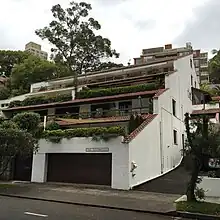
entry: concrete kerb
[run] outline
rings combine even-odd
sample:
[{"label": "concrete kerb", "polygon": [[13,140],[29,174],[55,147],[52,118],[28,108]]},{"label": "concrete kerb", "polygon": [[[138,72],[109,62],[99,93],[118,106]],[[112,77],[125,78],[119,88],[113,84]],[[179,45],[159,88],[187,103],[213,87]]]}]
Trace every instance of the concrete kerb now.
[{"label": "concrete kerb", "polygon": [[68,201],[59,200],[40,198],[36,197],[32,197],[17,195],[8,194],[0,193],[0,196],[13,198],[24,199],[39,201],[49,202],[65,204],[81,206],[98,208],[107,209],[117,210],[133,212],[144,213],[148,214],[164,216],[177,217],[187,218],[191,219],[204,220],[208,220],[206,219],[213,220],[219,220],[220,218],[220,217],[211,215],[206,215],[197,213],[181,212],[172,211],[168,212],[164,212],[152,211],[137,209],[127,208],[110,206],[106,205],[101,205],[85,203],[80,203]]},{"label": "concrete kerb", "polygon": [[107,209],[117,210],[133,212],[144,213],[158,215],[164,216],[179,217],[179,216],[175,211],[165,212],[152,211],[137,209],[127,208],[110,206],[106,205],[102,205],[85,203],[80,203],[68,201],[58,200],[48,199],[35,197],[31,197],[25,196],[8,194],[0,193],[0,196],[13,198],[24,199],[39,201],[51,202],[56,203],[66,204],[73,205],[81,206],[98,208]]}]

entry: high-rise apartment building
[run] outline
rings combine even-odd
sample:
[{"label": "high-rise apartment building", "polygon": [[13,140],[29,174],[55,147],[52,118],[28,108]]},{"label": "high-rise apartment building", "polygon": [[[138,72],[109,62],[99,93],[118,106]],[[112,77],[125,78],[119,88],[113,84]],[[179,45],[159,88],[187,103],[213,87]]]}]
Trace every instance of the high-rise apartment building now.
[{"label": "high-rise apartment building", "polygon": [[200,81],[201,85],[203,83],[209,83],[209,79],[208,64],[208,52],[202,52],[199,50],[194,50],[193,53],[194,64],[196,69],[197,76],[199,76]]},{"label": "high-rise apartment building", "polygon": [[25,47],[25,51],[27,51],[43,59],[47,60],[48,58],[48,53],[44,51],[41,50],[41,45],[38,44],[33,42],[30,42],[26,44]]},{"label": "high-rise apartment building", "polygon": [[134,65],[138,65],[150,62],[150,61],[160,59],[166,57],[179,57],[188,55],[193,53],[193,58],[194,64],[199,82],[202,83],[209,82],[208,65],[208,53],[201,53],[200,50],[193,50],[193,48],[190,42],[189,42],[187,43],[186,43],[185,47],[173,48],[173,44],[168,44],[163,47],[159,47],[153,48],[143,49],[142,52],[141,56],[137,58],[134,58]]}]

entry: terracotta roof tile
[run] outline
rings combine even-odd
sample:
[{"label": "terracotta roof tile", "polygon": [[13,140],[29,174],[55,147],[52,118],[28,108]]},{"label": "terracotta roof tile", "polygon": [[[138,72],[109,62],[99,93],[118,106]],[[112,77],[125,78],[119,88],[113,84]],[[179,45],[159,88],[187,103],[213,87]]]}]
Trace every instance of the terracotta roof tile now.
[{"label": "terracotta roof tile", "polygon": [[161,89],[155,94],[153,98],[157,98],[161,95],[168,90],[170,89],[167,88],[165,89]]},{"label": "terracotta roof tile", "polygon": [[128,136],[124,138],[123,142],[125,143],[129,143],[131,141],[145,128],[157,115],[158,114],[148,114],[145,121],[137,128],[129,135]]},{"label": "terracotta roof tile", "polygon": [[192,115],[196,115],[207,114],[211,114],[220,113],[220,108],[215,108],[211,109],[199,110],[195,110],[190,114]]},{"label": "terracotta roof tile", "polygon": [[160,89],[158,90],[145,91],[139,92],[131,93],[115,95],[111,96],[97,97],[93,98],[77,99],[69,101],[64,102],[60,102],[44,104],[39,105],[25,106],[16,107],[4,109],[3,111],[23,110],[34,109],[39,109],[60,106],[71,104],[83,104],[91,102],[106,101],[113,99],[129,98],[134,97],[145,95],[153,95],[157,93],[161,90],[165,90],[164,89]]},{"label": "terracotta roof tile", "polygon": [[217,97],[212,97],[212,100],[215,101],[220,101],[220,96],[215,96]]}]

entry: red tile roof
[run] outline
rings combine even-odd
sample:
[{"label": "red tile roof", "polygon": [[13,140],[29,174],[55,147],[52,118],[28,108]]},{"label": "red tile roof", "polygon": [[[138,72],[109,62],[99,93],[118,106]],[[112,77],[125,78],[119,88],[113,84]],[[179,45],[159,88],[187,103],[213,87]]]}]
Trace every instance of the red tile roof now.
[{"label": "red tile roof", "polygon": [[215,101],[220,101],[220,96],[215,96],[217,97],[212,97],[212,100]]},{"label": "red tile roof", "polygon": [[220,108],[215,108],[211,109],[199,110],[195,110],[190,114],[192,115],[196,115],[207,114],[211,114],[220,113]]},{"label": "red tile roof", "polygon": [[131,98],[134,97],[146,95],[154,95],[161,91],[166,90],[164,89],[161,89],[157,90],[146,91],[131,93],[115,95],[111,96],[97,97],[93,98],[77,99],[69,101],[64,102],[60,102],[37,105],[27,106],[22,106],[4,109],[3,111],[23,110],[40,109],[46,108],[57,107],[66,105],[77,104],[82,104],[94,102],[100,102],[112,100],[121,99]]},{"label": "red tile roof", "polygon": [[[57,123],[62,126],[78,125],[81,124],[88,124],[95,123],[93,124],[100,123],[117,122],[124,122],[129,121],[130,117],[131,116],[113,116],[111,117],[101,118],[97,118],[79,119],[57,119],[56,123]],[[147,119],[148,115],[149,114],[144,114],[142,115],[143,119]]]},{"label": "red tile roof", "polygon": [[145,121],[137,128],[129,135],[126,137],[125,137],[123,142],[125,143],[129,143],[131,141],[145,128],[157,115],[158,114],[148,114]]},{"label": "red tile roof", "polygon": [[162,91],[162,89],[157,92],[154,96],[153,98],[157,98],[161,95],[168,90],[169,90],[168,87],[167,89],[163,89]]}]

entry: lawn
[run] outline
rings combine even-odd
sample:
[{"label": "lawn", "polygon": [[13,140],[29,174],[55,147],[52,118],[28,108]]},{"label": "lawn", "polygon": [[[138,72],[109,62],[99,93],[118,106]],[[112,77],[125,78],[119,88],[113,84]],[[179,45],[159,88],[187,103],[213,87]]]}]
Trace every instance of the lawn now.
[{"label": "lawn", "polygon": [[216,215],[220,216],[220,204],[204,202],[179,202],[177,203],[176,204],[176,210],[179,211],[187,212],[198,213],[210,215]]},{"label": "lawn", "polygon": [[15,186],[13,184],[1,183],[0,184],[0,189],[2,189],[9,188]]}]

